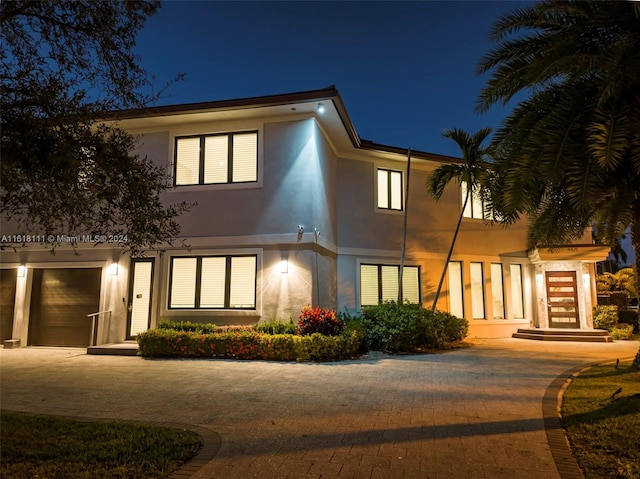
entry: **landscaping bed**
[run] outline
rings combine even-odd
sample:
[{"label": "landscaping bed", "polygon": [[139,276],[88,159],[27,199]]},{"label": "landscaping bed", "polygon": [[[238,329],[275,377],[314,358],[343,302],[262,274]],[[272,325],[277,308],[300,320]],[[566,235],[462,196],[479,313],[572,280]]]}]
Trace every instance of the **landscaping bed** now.
[{"label": "landscaping bed", "polygon": [[432,312],[419,305],[388,302],[378,306],[364,308],[362,317],[338,316],[335,311],[321,308],[304,308],[297,322],[272,321],[251,326],[233,327],[220,327],[210,323],[180,322],[163,322],[157,328],[140,333],[137,338],[140,356],[147,357],[215,358],[290,361],[332,361],[356,358],[370,350],[379,350],[387,352],[417,352],[429,349],[444,349],[465,338],[468,330],[467,321],[443,312]]},{"label": "landscaping bed", "polygon": [[587,479],[636,478],[640,477],[640,371],[628,361],[618,364],[608,364],[596,366],[580,373],[566,390],[563,397],[562,414],[562,423],[567,432],[572,451]]}]

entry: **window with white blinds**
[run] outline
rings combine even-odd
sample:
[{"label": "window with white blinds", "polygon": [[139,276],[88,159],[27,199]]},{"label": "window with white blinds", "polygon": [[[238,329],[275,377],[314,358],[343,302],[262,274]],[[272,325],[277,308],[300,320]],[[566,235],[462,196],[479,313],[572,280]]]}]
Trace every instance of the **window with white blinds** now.
[{"label": "window with white blinds", "polygon": [[[485,219],[484,202],[478,188],[473,188],[468,199],[463,212],[463,217],[470,218],[481,219]],[[464,180],[461,184],[461,199],[463,206],[468,192],[468,184]]]},{"label": "window with white blinds", "polygon": [[473,319],[485,319],[484,292],[484,282],[483,263],[477,262],[470,262],[470,274],[472,310]]},{"label": "window with white blinds", "polygon": [[[376,305],[385,301],[397,301],[398,297],[398,288],[399,266],[362,264],[360,267],[360,302],[361,306],[365,306]],[[420,303],[420,296],[419,267],[413,266],[404,266],[403,271],[402,286],[403,300],[415,303]]]},{"label": "window with white blinds", "polygon": [[169,309],[256,309],[256,274],[257,258],[254,254],[250,256],[214,256],[192,257],[175,257],[171,259]]},{"label": "window with white blinds", "polygon": [[244,183],[257,181],[258,158],[258,131],[186,137],[176,138],[175,149],[175,186],[204,184]]},{"label": "window with white blinds", "polygon": [[498,263],[491,263],[491,284],[493,308],[493,313],[494,319],[505,319],[504,291],[503,280],[503,271],[502,264]]},{"label": "window with white blinds", "polygon": [[402,210],[403,206],[402,177],[402,172],[383,169],[377,169],[377,207],[383,209]]},{"label": "window with white blinds", "polygon": [[510,273],[512,297],[513,318],[517,319],[521,319],[525,317],[524,304],[524,297],[523,278],[522,265],[518,264],[510,264]]},{"label": "window with white blinds", "polygon": [[450,312],[451,314],[460,318],[464,318],[464,292],[463,277],[462,262],[453,261],[448,263],[449,292]]}]

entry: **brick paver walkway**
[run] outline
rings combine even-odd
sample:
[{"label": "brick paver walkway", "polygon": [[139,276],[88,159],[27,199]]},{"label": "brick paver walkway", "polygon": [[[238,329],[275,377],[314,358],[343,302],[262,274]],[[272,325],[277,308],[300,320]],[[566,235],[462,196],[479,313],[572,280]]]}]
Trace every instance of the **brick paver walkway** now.
[{"label": "brick paver walkway", "polygon": [[510,478],[559,478],[544,429],[542,402],[547,387],[563,372],[583,364],[633,356],[638,349],[638,342],[617,342],[612,344],[552,343],[510,339],[474,341],[472,347],[440,354],[403,356],[378,356],[364,360],[319,364],[215,360],[147,360],[135,357],[89,356],[81,349],[30,348],[0,351],[2,409],[48,414],[190,424],[218,434],[222,442],[215,457],[191,475],[198,478],[385,478]]}]

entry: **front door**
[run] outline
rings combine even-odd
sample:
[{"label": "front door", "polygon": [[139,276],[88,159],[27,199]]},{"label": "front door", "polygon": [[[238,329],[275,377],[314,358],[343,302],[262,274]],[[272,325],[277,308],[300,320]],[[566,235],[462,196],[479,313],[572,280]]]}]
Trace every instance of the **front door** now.
[{"label": "front door", "polygon": [[131,265],[131,274],[129,284],[129,300],[127,320],[127,339],[132,339],[139,333],[147,330],[150,324],[151,302],[153,272],[154,262],[153,258],[147,258],[143,259],[133,259]]},{"label": "front door", "polygon": [[561,272],[546,272],[547,307],[549,323],[550,328],[580,328],[576,275],[576,271],[563,271]]}]

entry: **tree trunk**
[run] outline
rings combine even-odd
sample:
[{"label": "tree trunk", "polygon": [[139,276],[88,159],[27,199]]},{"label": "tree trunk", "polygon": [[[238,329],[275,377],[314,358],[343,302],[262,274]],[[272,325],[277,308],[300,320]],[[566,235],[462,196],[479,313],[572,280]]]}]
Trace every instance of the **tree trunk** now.
[{"label": "tree trunk", "polygon": [[640,308],[640,202],[636,202],[634,206],[634,219],[631,224],[631,242],[635,257],[635,275],[636,297],[638,301],[638,305]]},{"label": "tree trunk", "polygon": [[464,212],[470,196],[471,188],[468,188],[465,198],[458,220],[447,256],[440,279],[437,288],[435,297],[432,305],[431,312],[435,311],[437,302],[439,297],[448,266],[455,244],[460,227]]}]

